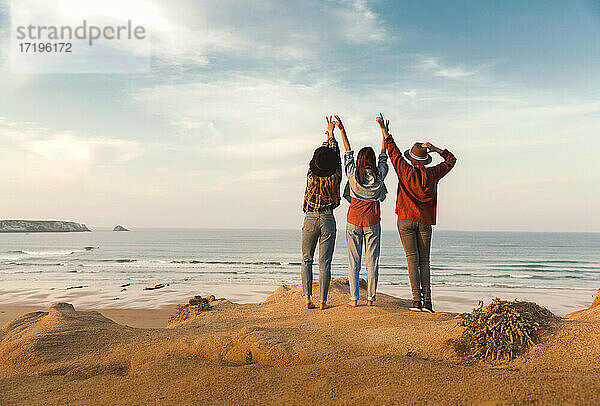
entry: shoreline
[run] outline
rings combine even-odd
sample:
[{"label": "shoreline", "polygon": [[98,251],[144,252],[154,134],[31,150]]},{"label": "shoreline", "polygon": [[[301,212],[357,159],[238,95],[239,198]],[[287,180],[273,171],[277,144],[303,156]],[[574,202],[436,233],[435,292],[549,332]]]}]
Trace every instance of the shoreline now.
[{"label": "shoreline", "polygon": [[[51,289],[29,288],[23,286],[0,290],[0,327],[9,321],[29,312],[46,311],[51,304],[58,302],[72,303],[77,309],[98,311],[120,324],[142,328],[162,328],[166,327],[169,316],[175,313],[177,305],[185,303],[195,295],[205,296],[211,294],[239,304],[260,304],[281,285],[257,285],[234,283],[204,283],[200,286],[170,285],[158,290],[144,291],[138,286],[139,291],[131,292],[130,296],[118,301],[110,299],[111,295],[104,287],[87,286],[79,289]],[[531,301],[547,308],[560,317],[572,312],[588,307],[597,293],[596,289],[572,291],[565,289],[500,288],[486,287],[471,288],[434,286],[433,292],[434,308],[437,312],[458,313],[471,311],[481,300],[488,304],[495,296],[507,300]],[[378,292],[400,299],[410,299],[410,290],[408,286],[384,285],[378,288]]]}]

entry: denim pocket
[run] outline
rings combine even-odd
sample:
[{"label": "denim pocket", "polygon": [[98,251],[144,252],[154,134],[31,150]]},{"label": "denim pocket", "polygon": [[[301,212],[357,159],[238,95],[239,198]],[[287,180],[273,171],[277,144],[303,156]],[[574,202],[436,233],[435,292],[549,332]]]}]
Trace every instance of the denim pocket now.
[{"label": "denim pocket", "polygon": [[311,233],[315,232],[316,228],[316,219],[305,219],[303,223],[302,231],[305,232]]},{"label": "denim pocket", "polygon": [[336,227],[336,223],[334,218],[330,219],[325,219],[323,220],[323,224],[324,228],[327,232],[329,234],[335,235],[337,230]]},{"label": "denim pocket", "polygon": [[413,232],[417,230],[418,228],[418,223],[415,222],[410,220],[402,219],[398,219],[397,222],[397,227],[399,232]]}]

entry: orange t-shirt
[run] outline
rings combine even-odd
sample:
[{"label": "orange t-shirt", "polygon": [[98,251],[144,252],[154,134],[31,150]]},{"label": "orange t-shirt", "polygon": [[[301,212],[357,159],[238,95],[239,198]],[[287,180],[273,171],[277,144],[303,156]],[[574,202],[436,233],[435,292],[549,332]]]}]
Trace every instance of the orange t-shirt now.
[{"label": "orange t-shirt", "polygon": [[367,201],[351,197],[350,206],[347,213],[347,222],[360,227],[366,227],[375,225],[379,223],[381,219],[380,216],[380,201]]}]

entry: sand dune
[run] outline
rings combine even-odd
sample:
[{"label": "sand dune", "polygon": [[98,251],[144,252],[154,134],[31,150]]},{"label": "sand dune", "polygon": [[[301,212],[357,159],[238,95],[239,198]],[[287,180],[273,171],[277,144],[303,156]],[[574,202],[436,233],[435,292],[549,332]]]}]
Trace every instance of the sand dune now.
[{"label": "sand dune", "polygon": [[317,401],[322,404],[457,404],[565,404],[598,404],[600,400],[600,322],[561,321],[555,331],[523,356],[507,364],[474,363],[457,357],[448,341],[461,335],[454,313],[427,314],[408,312],[409,301],[380,294],[376,307],[346,308],[348,285],[344,277],[332,281],[330,301],[333,307],[324,311],[304,309],[300,286],[281,286],[263,303],[242,305],[223,300],[211,301],[212,309],[184,322],[176,322],[163,329],[141,329],[119,325],[95,311],[76,311],[70,304],[54,304],[45,312],[28,313],[4,325],[0,331],[0,393],[3,404],[80,403],[134,404],[297,404]]}]

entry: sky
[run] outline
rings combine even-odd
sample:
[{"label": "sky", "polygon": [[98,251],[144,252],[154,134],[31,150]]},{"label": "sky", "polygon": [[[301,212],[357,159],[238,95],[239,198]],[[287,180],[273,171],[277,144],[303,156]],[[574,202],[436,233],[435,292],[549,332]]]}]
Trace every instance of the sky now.
[{"label": "sky", "polygon": [[[325,115],[340,114],[354,150],[370,144],[378,151],[382,137],[374,117],[381,112],[391,121],[391,131],[400,149],[424,140],[454,152],[458,165],[439,183],[438,230],[600,232],[600,171],[596,160],[600,153],[600,7],[596,1],[372,1],[362,0],[242,1],[151,0],[105,1],[108,12],[125,19],[151,15],[151,71],[143,74],[15,74],[10,71],[10,1],[0,1],[0,219],[56,219],[83,222],[91,226],[163,227],[300,228],[306,171],[312,152],[324,139]],[[383,229],[394,229],[397,176],[391,171],[386,180],[390,193],[382,207]],[[338,228],[344,229],[347,201],[336,210]],[[58,0],[73,8],[84,0]]]}]

